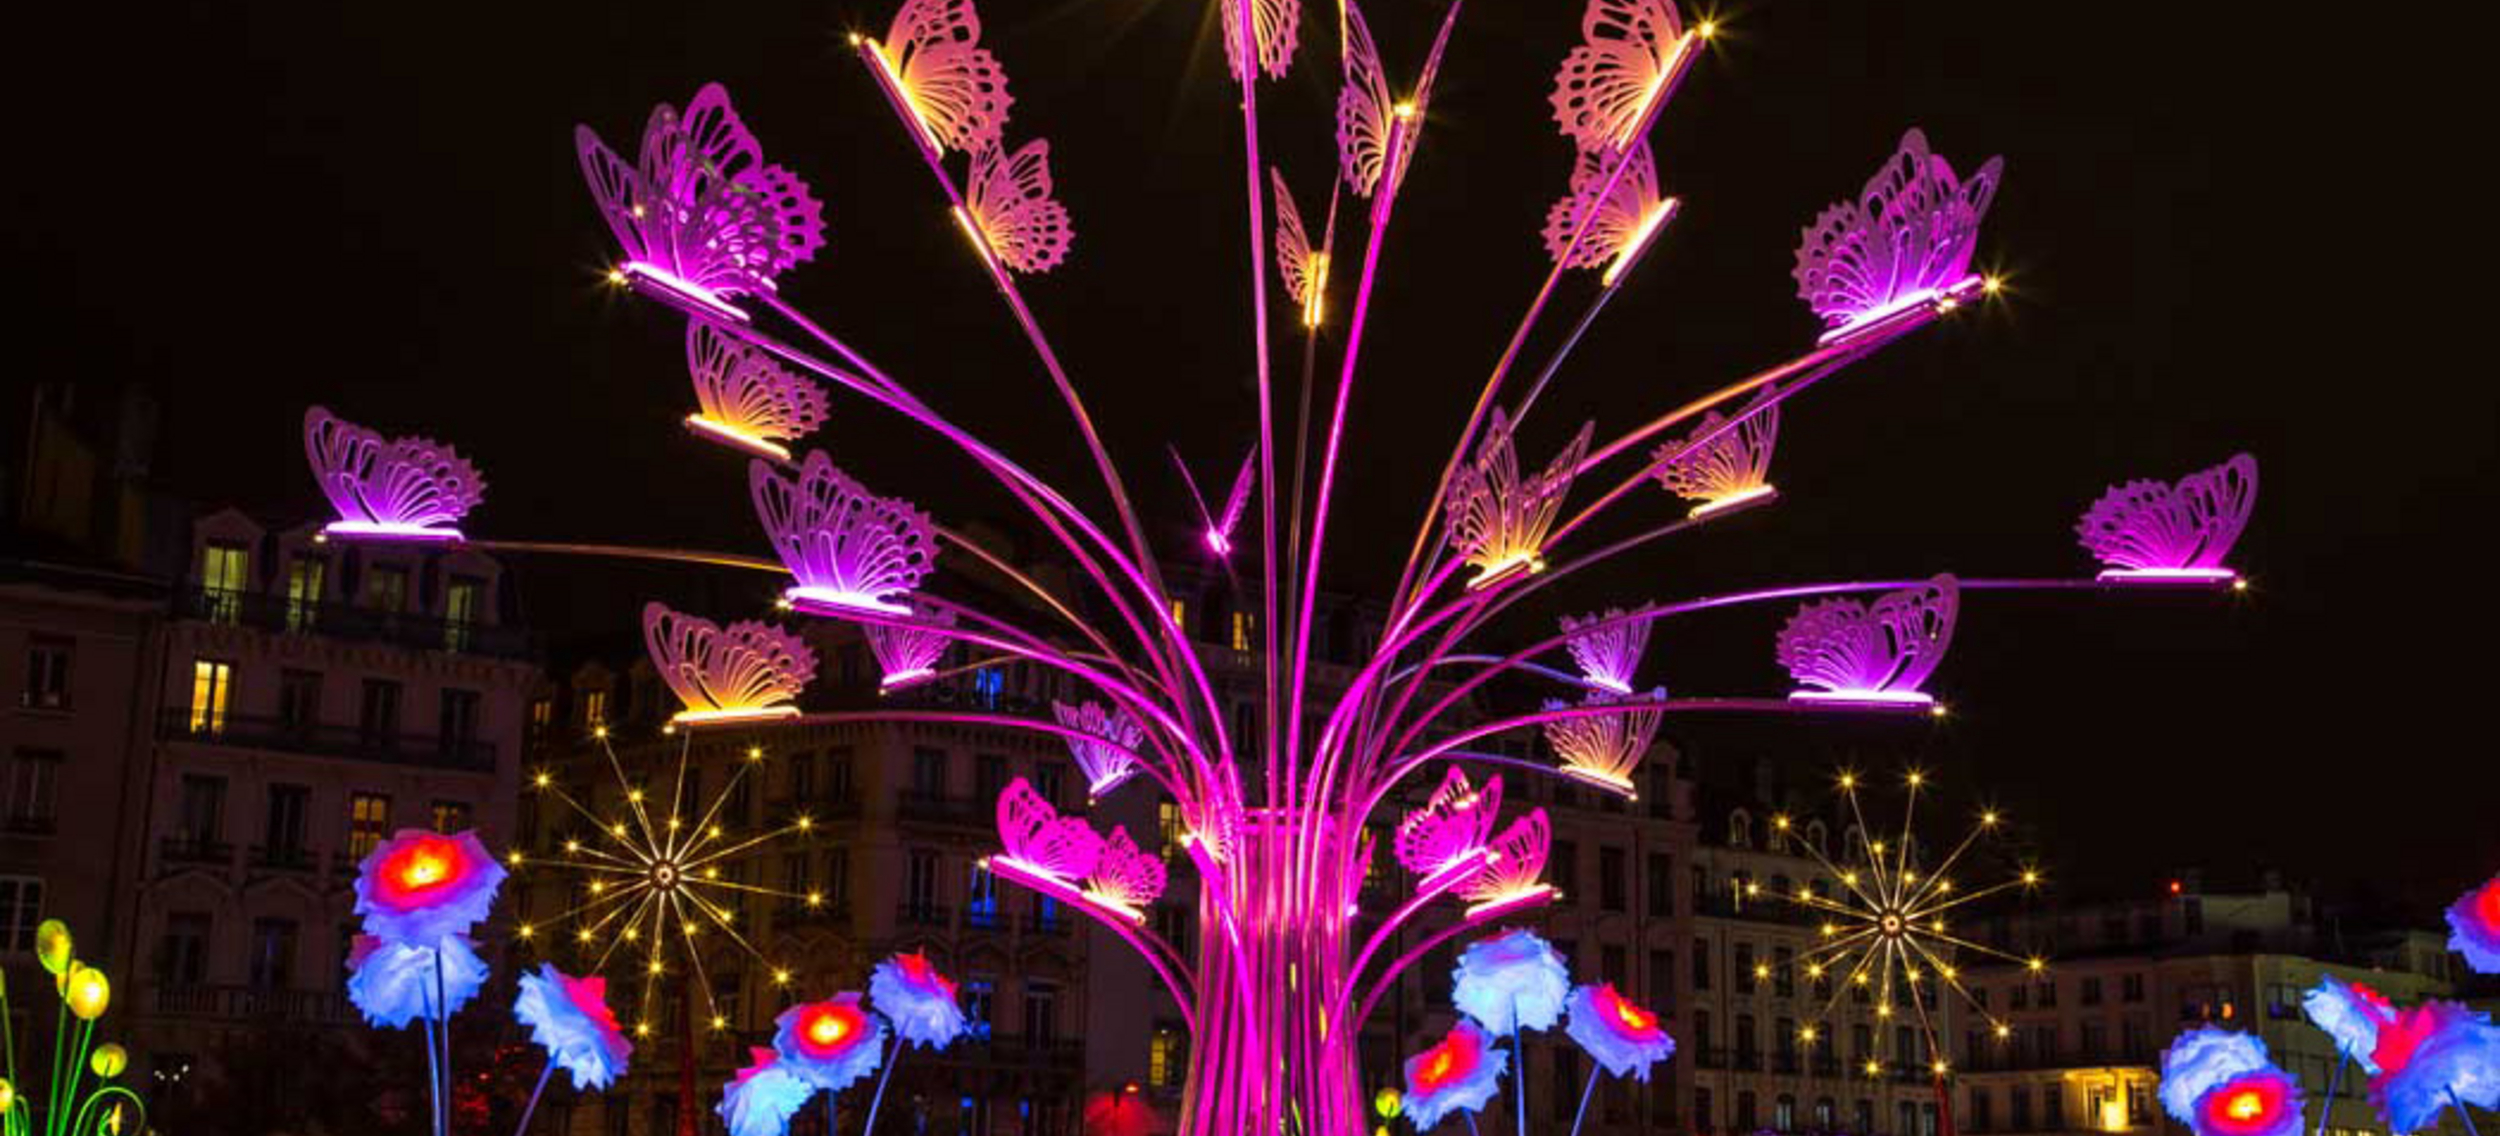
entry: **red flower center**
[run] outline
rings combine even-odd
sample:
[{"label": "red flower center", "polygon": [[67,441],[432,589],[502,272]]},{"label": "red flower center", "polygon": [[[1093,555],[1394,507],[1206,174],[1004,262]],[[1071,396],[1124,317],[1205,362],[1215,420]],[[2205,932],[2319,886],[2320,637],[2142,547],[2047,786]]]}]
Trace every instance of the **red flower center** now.
[{"label": "red flower center", "polygon": [[467,864],[458,843],[440,836],[425,836],[413,840],[388,855],[377,874],[385,886],[385,898],[403,907],[423,906],[435,895],[452,888],[467,874]]},{"label": "red flower center", "polygon": [[2288,1095],[2285,1079],[2278,1073],[2262,1072],[2225,1082],[2207,1096],[2204,1106],[2209,1128],[2226,1136],[2261,1133],[2271,1128],[2281,1117]]},{"label": "red flower center", "polygon": [[2396,1014],[2379,1028],[2371,1060],[2382,1069],[2382,1076],[2392,1076],[2409,1064],[2416,1050],[2437,1032],[2439,1023],[2429,1007],[2417,1007]]},{"label": "red flower center", "polygon": [[1599,997],[1611,1010],[1618,1023],[1629,1033],[1646,1034],[1654,1031],[1658,1019],[1655,1013],[1647,1011],[1623,998],[1610,985],[1601,989]]},{"label": "red flower center", "polygon": [[2500,933],[2500,876],[2496,878],[2482,888],[2471,907],[2475,920],[2494,933]]},{"label": "red flower center", "polygon": [[1455,1031],[1427,1052],[1417,1077],[1419,1091],[1434,1091],[1473,1072],[1480,1058],[1473,1036],[1462,1030]]}]

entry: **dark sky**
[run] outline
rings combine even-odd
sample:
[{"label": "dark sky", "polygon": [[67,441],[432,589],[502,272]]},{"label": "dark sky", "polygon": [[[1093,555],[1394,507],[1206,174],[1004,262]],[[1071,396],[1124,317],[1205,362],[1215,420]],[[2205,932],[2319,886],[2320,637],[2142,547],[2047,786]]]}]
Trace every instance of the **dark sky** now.
[{"label": "dark sky", "polygon": [[[1782,435],[1779,505],[1569,588],[1575,608],[1863,573],[2079,574],[2072,520],[2111,481],[2178,474],[2251,449],[2264,465],[2258,513],[2233,560],[2257,581],[2248,597],[1973,597],[1938,687],[1957,714],[1900,742],[2023,816],[2054,873],[2102,889],[2146,889],[2175,865],[2235,873],[2260,864],[2401,899],[2417,917],[2500,864],[2490,743],[2462,712],[2484,679],[2494,620],[2454,580],[2492,510],[2494,399],[2444,341],[2399,318],[2397,268],[2335,274],[2330,260],[2423,220],[2352,192],[2381,159],[2305,138],[2314,52],[2284,27],[2173,4],[2137,27],[2109,8],[1954,0],[1751,3],[1720,10],[1727,29],[1656,135],[1664,180],[1687,208],[1549,394],[1525,442],[1540,457],[1586,416],[1607,436],[1664,405],[1800,351],[1815,331],[1788,278],[1798,231],[1825,203],[1852,193],[1914,123],[1961,168],[2006,155],[1981,261],[2010,275],[2009,300],[1903,343],[1793,405]],[[24,97],[8,234],[20,281],[40,288],[12,370],[150,383],[166,409],[157,475],[188,495],[310,512],[296,431],[304,404],[457,442],[493,483],[472,532],[758,550],[740,464],[688,439],[678,320],[598,285],[610,245],[576,173],[569,131],[580,120],[629,149],[650,106],[722,80],[773,159],[799,170],[829,207],[831,246],[783,288],[935,404],[1091,502],[1098,496],[1063,415],[842,36],[883,27],[888,4],[531,3],[492,5],[64,5],[15,40],[43,94]],[[1011,140],[1046,135],[1078,235],[1072,261],[1027,288],[1170,549],[1189,547],[1167,440],[1220,482],[1251,426],[1238,119],[1198,0],[987,0],[988,41],[1015,77]],[[1536,234],[1572,156],[1545,116],[1548,77],[1577,34],[1576,3],[1475,0],[1462,18],[1419,161],[1394,225],[1357,398],[1330,579],[1349,590],[1384,589],[1447,443],[1545,264]],[[1001,514],[1004,500],[870,407],[842,403],[819,441],[859,476],[955,517]],[[1324,3],[1291,77],[1262,91],[1268,148],[1318,224],[1335,76]],[[1785,608],[1703,620],[1660,634],[1652,668],[1683,694],[1778,690],[1768,639]],[[631,569],[525,564],[530,618],[559,634],[626,627],[644,591],[683,596],[692,584]],[[1411,78],[1439,7],[1424,0],[1376,0],[1371,16],[1396,83]],[[1828,743],[1785,727],[1726,745],[1789,744],[1800,775],[1828,765]],[[744,579],[702,594],[716,607],[764,597]],[[1594,285],[1566,284],[1557,327]],[[1625,525],[1676,507],[1650,496]]]}]

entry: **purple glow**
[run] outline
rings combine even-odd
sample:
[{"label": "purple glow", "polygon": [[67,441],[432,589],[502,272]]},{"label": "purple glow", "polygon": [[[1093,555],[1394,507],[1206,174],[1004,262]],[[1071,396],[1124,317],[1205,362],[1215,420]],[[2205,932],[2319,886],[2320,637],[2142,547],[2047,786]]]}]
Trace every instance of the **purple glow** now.
[{"label": "purple glow", "polygon": [[884,41],[865,44],[878,63],[881,80],[893,86],[895,96],[933,147],[976,153],[998,148],[1011,103],[1005,72],[988,50],[979,46],[980,22],[971,0],[905,0]]},{"label": "purple glow", "polygon": [[1255,445],[1244,457],[1233,480],[1220,513],[1210,512],[1186,463],[1181,461],[1177,450],[1173,451],[1173,459],[1200,514],[1204,525],[1202,537],[1207,547],[1219,557],[1228,556],[1232,550],[1231,536],[1243,519],[1255,479],[1257,450]]},{"label": "purple glow", "polygon": [[1791,694],[1793,699],[1874,704],[1926,704],[1932,700],[1917,690],[1938,664],[1950,643],[1958,607],[1959,586],[1952,575],[1940,575],[1920,586],[1888,593],[1870,605],[1851,598],[1833,598],[1806,605],[1791,618],[1778,637],[1777,656],[1795,679],[1807,688]]},{"label": "purple glow", "polygon": [[817,613],[839,615],[847,608],[908,616],[910,608],[889,598],[916,587],[931,567],[936,548],[929,516],[902,500],[876,497],[836,467],[822,451],[809,452],[795,478],[785,478],[773,465],[760,459],[750,462],[750,494],[775,552],[799,584],[784,594],[794,605]]},{"label": "purple glow", "polygon": [[[1629,799],[1637,795],[1631,774],[1646,753],[1663,718],[1663,707],[1621,713],[1554,718],[1542,724],[1545,737],[1562,762],[1562,773],[1605,788]],[[1591,692],[1582,705],[1610,705],[1628,699],[1622,694]],[[1665,688],[1656,688],[1641,700],[1663,703],[1666,698]],[[1560,700],[1548,700],[1544,705],[1549,712],[1571,705]]]},{"label": "purple glow", "polygon": [[711,621],[671,610],[658,602],[647,603],[642,619],[646,645],[657,672],[686,708],[675,719],[680,722],[786,716],[798,713],[792,701],[816,675],[817,656],[794,635],[757,621],[741,621],[724,628]]},{"label": "purple glow", "polygon": [[820,386],[780,366],[765,354],[698,321],[689,322],[686,345],[688,366],[700,411],[686,420],[690,427],[763,456],[786,462],[790,454],[782,444],[808,435],[828,418],[829,398]]},{"label": "purple glow", "polygon": [[1021,776],[1012,781],[1001,794],[997,804],[997,823],[1005,854],[992,860],[1012,861],[1018,867],[1068,885],[1095,872],[1104,850],[1104,840],[1080,817],[1064,817]]},{"label": "purple glow", "polygon": [[983,150],[974,156],[963,215],[985,253],[1012,271],[1028,274],[1047,272],[1064,260],[1074,238],[1068,210],[1052,197],[1053,185],[1048,165],[1049,143],[1038,138],[1005,157],[997,150]]},{"label": "purple glow", "polygon": [[1734,427],[1715,411],[1706,413],[1691,435],[1682,441],[1666,443],[1653,452],[1654,475],[1663,487],[1681,497],[1698,502],[1690,515],[1697,516],[1775,493],[1766,476],[1776,442],[1779,417],[1776,386],[1765,385]]},{"label": "purple glow", "polygon": [[316,405],[305,412],[304,433],[307,457],[320,487],[339,517],[323,533],[347,538],[459,541],[458,522],[483,499],[484,483],[473,466],[449,447],[423,438],[386,439],[377,432],[342,420]]},{"label": "purple glow", "polygon": [[1551,844],[1550,824],[1544,809],[1536,808],[1521,817],[1490,844],[1495,856],[1487,868],[1459,888],[1460,895],[1473,902],[1468,911],[1471,916],[1524,900],[1530,895],[1554,890],[1540,881]]},{"label": "purple glow", "polygon": [[1397,861],[1409,871],[1429,879],[1437,879],[1446,871],[1471,864],[1470,857],[1484,850],[1498,816],[1502,797],[1501,777],[1490,777],[1480,791],[1471,784],[1463,769],[1454,764],[1447,768],[1443,781],[1423,805],[1407,813],[1395,831],[1393,848]]},{"label": "purple glow", "polygon": [[1281,78],[1286,72],[1297,44],[1301,7],[1300,0],[1222,0],[1218,5],[1222,16],[1223,34],[1231,76],[1238,82],[1246,78],[1243,62],[1244,38],[1241,33],[1238,8],[1247,7],[1253,11],[1253,27],[1260,71],[1270,79]]},{"label": "purple glow", "polygon": [[1061,726],[1083,733],[1086,737],[1067,737],[1072,758],[1088,779],[1089,797],[1099,800],[1137,772],[1135,751],[1144,739],[1144,729],[1125,713],[1090,700],[1078,705],[1053,701],[1052,714]]},{"label": "purple glow", "polygon": [[957,620],[952,612],[917,613],[926,626],[883,623],[864,624],[863,630],[869,646],[881,669],[880,693],[906,688],[931,677],[952,640],[939,629],[952,627]]},{"label": "purple glow", "polygon": [[1623,608],[1609,608],[1604,614],[1562,618],[1559,625],[1568,639],[1565,647],[1585,678],[1594,685],[1618,694],[1630,694],[1634,674],[1648,641],[1651,625],[1649,621],[1626,619]]},{"label": "purple glow", "polygon": [[627,165],[586,126],[575,128],[576,155],[601,213],[626,254],[618,271],[732,318],[744,318],[722,298],[771,289],[774,276],[808,259],[824,244],[822,206],[792,172],[763,161],[759,145],[735,112],[723,87],[703,86],[682,116],[668,104],[657,105],[647,123],[637,164]]},{"label": "purple glow", "polygon": [[2207,583],[2234,581],[2238,574],[2222,564],[2252,511],[2258,484],[2257,463],[2244,452],[2215,467],[2192,473],[2171,484],[2146,478],[2113,487],[2089,508],[2075,528],[2083,546],[2107,567],[2100,578],[2111,581]]},{"label": "purple glow", "polygon": [[1959,180],[1945,160],[1930,154],[1924,134],[1914,128],[1905,134],[1898,151],[1868,183],[1858,198],[1828,207],[1808,230],[1796,256],[1795,276],[1801,296],[1829,328],[1822,341],[1837,342],[1882,323],[1887,316],[1928,304],[1952,301],[1955,293],[1979,283],[1968,276],[1978,228],[1998,183],[2002,161],[1991,157],[1966,184]]},{"label": "purple glow", "polygon": [[1541,545],[1555,520],[1593,433],[1593,423],[1586,423],[1543,472],[1531,478],[1521,478],[1509,417],[1497,407],[1474,458],[1451,482],[1447,497],[1449,542],[1465,562],[1478,570],[1468,587],[1480,588],[1523,570],[1530,573],[1542,571]]},{"label": "purple glow", "polygon": [[1583,16],[1583,42],[1566,56],[1549,100],[1562,133],[1573,140],[1583,154],[1623,144],[1651,118],[1654,104],[1688,63],[1691,43],[1670,0],[1591,0]]}]

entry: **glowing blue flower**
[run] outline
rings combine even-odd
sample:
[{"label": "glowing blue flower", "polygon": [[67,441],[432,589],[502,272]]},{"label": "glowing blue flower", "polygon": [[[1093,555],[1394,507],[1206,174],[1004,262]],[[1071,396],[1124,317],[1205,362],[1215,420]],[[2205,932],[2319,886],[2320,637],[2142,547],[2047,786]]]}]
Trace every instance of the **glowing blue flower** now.
[{"label": "glowing blue flower", "polygon": [[2486,974],[2500,973],[2500,875],[2468,892],[2446,910],[2446,918],[2453,931],[2448,947],[2461,954],[2473,970]]},{"label": "glowing blue flower", "polygon": [[1408,1059],[1404,1065],[1405,1092],[1401,1107],[1419,1132],[1429,1130],[1452,1110],[1480,1111],[1495,1094],[1508,1063],[1508,1052],[1494,1048],[1493,1037],[1473,1021],[1461,1019],[1443,1040]]},{"label": "glowing blue flower", "polygon": [[2488,1015],[2451,1002],[2430,1001],[2404,1012],[2381,1029],[2374,1058],[2383,1069],[2370,1083],[2371,1094],[2395,1132],[2413,1132],[2430,1129],[2443,1109],[2458,1101],[2488,1110],[2500,1108],[2500,1027],[2495,1027]]},{"label": "glowing blue flower", "polygon": [[2367,1074],[2376,1075],[2380,1069],[2372,1059],[2380,1027],[2395,1018],[2396,1010],[2388,1000],[2364,984],[2346,984],[2332,975],[2322,975],[2319,984],[2303,996],[2303,1009],[2312,1023],[2328,1034],[2343,1055],[2358,1062]]},{"label": "glowing blue flower", "polygon": [[1611,984],[1578,986],[1570,995],[1567,1033],[1598,1063],[1605,1066],[1613,1076],[1621,1077],[1636,1071],[1640,1079],[1647,1081],[1651,1065],[1669,1058],[1676,1050],[1675,1042],[1661,1026],[1657,1015],[1624,999]]},{"label": "glowing blue flower", "polygon": [[487,916],[506,871],[487,851],[473,831],[447,835],[429,830],[407,829],[376,846],[361,862],[354,883],[356,913],[364,918],[365,932],[383,939],[428,945],[443,937],[464,934]]},{"label": "glowing blue flower", "polygon": [[350,974],[346,990],[351,1001],[374,1027],[398,1029],[418,1020],[442,1021],[473,998],[489,973],[467,937],[454,935],[439,939],[441,958],[441,998],[437,994],[437,948],[364,935],[355,937],[347,963]]},{"label": "glowing blue flower", "polygon": [[1559,1020],[1570,986],[1566,963],[1550,944],[1529,930],[1517,929],[1471,944],[1461,953],[1455,973],[1454,1005],[1496,1034],[1551,1029]]},{"label": "glowing blue flower", "polygon": [[2162,1055],[2159,1095],[2165,1110],[2183,1125],[2197,1125],[2196,1103],[2206,1092],[2234,1078],[2272,1068],[2264,1043],[2253,1035],[2206,1027],[2183,1032]]},{"label": "glowing blue flower", "polygon": [[577,1090],[606,1089],[625,1068],[632,1051],[606,1001],[606,985],[604,977],[574,978],[558,971],[552,964],[543,964],[538,972],[522,974],[514,1010],[519,1022],[530,1027],[533,1040],[547,1050],[550,1062],[567,1070]]},{"label": "glowing blue flower", "polygon": [[942,1049],[951,1044],[965,1029],[967,1019],[956,1001],[957,985],[935,969],[923,952],[896,955],[873,967],[868,989],[875,1009],[890,1022],[904,1042]]},{"label": "glowing blue flower", "polygon": [[884,1028],[880,1021],[860,1007],[860,994],[850,991],[822,1001],[794,1006],[777,1015],[774,1045],[782,1067],[797,1078],[821,1089],[838,1092],[881,1065]]},{"label": "glowing blue flower", "polygon": [[753,1064],[739,1071],[726,1087],[717,1110],[731,1136],[784,1136],[790,1119],[816,1093],[816,1087],[785,1068],[772,1049],[754,1048],[750,1051]]}]

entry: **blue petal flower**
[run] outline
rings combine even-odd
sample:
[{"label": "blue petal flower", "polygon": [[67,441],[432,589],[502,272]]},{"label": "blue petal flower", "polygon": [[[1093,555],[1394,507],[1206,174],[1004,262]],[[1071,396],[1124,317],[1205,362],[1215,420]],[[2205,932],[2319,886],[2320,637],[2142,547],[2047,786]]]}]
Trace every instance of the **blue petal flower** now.
[{"label": "blue petal flower", "polygon": [[2462,955],[2473,970],[2485,974],[2500,973],[2500,875],[2469,891],[2446,910],[2446,919],[2453,931],[2448,947]]},{"label": "blue petal flower", "polygon": [[2303,1008],[2310,1021],[2329,1035],[2342,1055],[2358,1062],[2367,1074],[2376,1075],[2380,1069],[2370,1057],[2376,1046],[2380,1025],[2394,1018],[2394,1007],[2366,986],[2345,983],[2330,974],[2321,976],[2319,984],[2303,995]]},{"label": "blue petal flower", "polygon": [[442,1021],[473,998],[488,975],[488,967],[463,935],[436,939],[441,956],[441,998],[436,995],[438,946],[424,946],[366,935],[355,938],[347,965],[350,972],[346,990],[351,1001],[374,1027],[399,1029],[419,1020]]},{"label": "blue petal flower", "polygon": [[2408,1011],[2387,1032],[2412,1045],[2408,1051],[2383,1043],[2379,1055],[2386,1070],[2371,1082],[2372,1094],[2395,1132],[2418,1132],[2433,1127],[2441,1111],[2456,1101],[2488,1110],[2500,1109],[2500,1032],[2488,1015],[2451,1002],[2431,1001]]},{"label": "blue petal flower", "polygon": [[543,964],[538,972],[522,974],[514,1010],[517,1020],[530,1027],[533,1041],[547,1050],[550,1062],[568,1071],[577,1090],[605,1089],[624,1071],[632,1051],[605,1000],[604,977],[576,979],[559,972],[552,964]]},{"label": "blue petal flower", "polygon": [[777,1016],[774,1045],[781,1067],[800,1079],[824,1090],[838,1092],[875,1070],[882,1064],[884,1027],[877,1017],[861,1009],[859,993],[847,992],[822,1001],[792,1006]]},{"label": "blue petal flower", "polygon": [[923,952],[896,955],[874,966],[868,990],[875,1009],[891,1023],[900,1038],[909,1043],[942,1049],[951,1044],[965,1029],[966,1017],[956,1001],[957,984],[938,973]]},{"label": "blue petal flower", "polygon": [[1659,1023],[1657,1015],[1627,1001],[1610,984],[1578,986],[1570,995],[1567,1034],[1616,1078],[1635,1072],[1646,1082],[1651,1066],[1672,1056],[1677,1045]]},{"label": "blue petal flower", "polygon": [[1570,987],[1566,963],[1550,944],[1529,930],[1517,929],[1473,943],[1461,953],[1455,973],[1454,1005],[1495,1034],[1551,1029],[1559,1021]]},{"label": "blue petal flower", "polygon": [[406,828],[375,847],[361,862],[353,886],[356,897],[354,912],[363,917],[366,933],[380,938],[428,945],[445,936],[464,934],[488,915],[506,871],[487,851],[473,831],[449,834]]},{"label": "blue petal flower", "polygon": [[790,1119],[819,1090],[783,1066],[772,1049],[754,1048],[750,1050],[753,1064],[737,1073],[726,1087],[717,1110],[731,1136],[784,1136]]},{"label": "blue petal flower", "polygon": [[2166,1111],[2181,1124],[2193,1127],[2197,1124],[2196,1101],[2212,1088],[2232,1078],[2272,1067],[2264,1042],[2252,1035],[2208,1027],[2183,1032],[2162,1055],[2159,1095]]},{"label": "blue petal flower", "polygon": [[1404,1065],[1405,1094],[1401,1106],[1419,1132],[1431,1129],[1451,1110],[1480,1111],[1498,1091],[1501,1076],[1507,1068],[1509,1053],[1494,1047],[1494,1038],[1476,1023],[1462,1018],[1442,1041],[1408,1059]]}]

